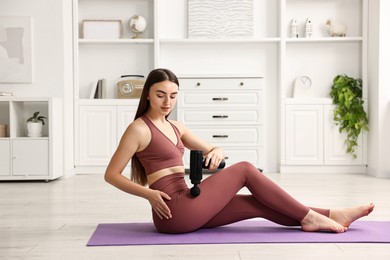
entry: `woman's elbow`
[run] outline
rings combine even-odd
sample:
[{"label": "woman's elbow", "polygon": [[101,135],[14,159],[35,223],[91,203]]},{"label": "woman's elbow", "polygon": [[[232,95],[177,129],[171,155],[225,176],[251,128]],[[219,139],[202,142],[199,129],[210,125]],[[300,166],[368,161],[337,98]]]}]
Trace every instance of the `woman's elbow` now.
[{"label": "woman's elbow", "polygon": [[107,170],[104,175],[104,179],[106,182],[111,184],[112,182],[112,176],[111,178],[112,173],[111,175]]}]

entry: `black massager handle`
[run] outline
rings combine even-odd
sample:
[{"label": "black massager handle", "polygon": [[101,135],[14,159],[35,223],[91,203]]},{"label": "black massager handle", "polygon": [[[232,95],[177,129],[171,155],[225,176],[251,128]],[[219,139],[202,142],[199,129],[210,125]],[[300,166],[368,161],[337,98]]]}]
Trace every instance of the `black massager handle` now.
[{"label": "black massager handle", "polygon": [[[201,183],[203,169],[207,169],[206,164],[205,166],[205,161],[203,158],[203,152],[200,150],[191,150],[190,155],[190,177],[191,183],[195,185],[190,189],[191,194],[193,197],[197,197],[200,193],[200,189],[197,185]],[[225,162],[226,161],[222,160],[217,169],[221,169],[225,167]]]}]

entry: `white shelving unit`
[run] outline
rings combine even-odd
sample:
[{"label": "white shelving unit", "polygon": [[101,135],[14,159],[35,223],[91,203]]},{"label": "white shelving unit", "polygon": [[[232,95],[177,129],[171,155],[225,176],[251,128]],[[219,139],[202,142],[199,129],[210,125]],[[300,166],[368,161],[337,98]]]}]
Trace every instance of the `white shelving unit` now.
[{"label": "white shelving unit", "polygon": [[[181,0],[74,0],[75,56],[75,68],[76,154],[76,169],[87,166],[96,171],[103,171],[106,164],[106,159],[88,162],[80,157],[79,151],[92,149],[81,144],[77,131],[85,131],[85,122],[80,122],[83,106],[88,105],[101,109],[109,104],[114,111],[118,111],[116,107],[129,105],[128,109],[135,109],[136,105],[133,100],[125,101],[116,99],[116,81],[123,74],[136,74],[147,75],[150,70],[159,67],[169,68],[177,74],[180,79],[190,75],[197,78],[239,77],[244,78],[249,75],[263,78],[264,136],[264,152],[267,156],[262,166],[266,172],[279,170],[290,172],[302,169],[286,162],[287,152],[286,148],[287,134],[291,130],[286,128],[286,106],[303,105],[294,99],[291,104],[293,80],[300,75],[309,75],[317,91],[312,100],[328,99],[331,83],[335,75],[345,73],[366,80],[367,0],[253,0],[253,39],[189,39],[187,31],[187,0]],[[91,40],[82,38],[81,25],[83,19],[113,19],[122,21],[123,33],[121,39],[107,40]],[[289,38],[289,22],[295,17],[301,25],[309,17],[313,21],[313,38]],[[132,34],[127,29],[127,21],[134,13],[146,17],[148,25],[142,39],[131,39]],[[329,37],[325,24],[328,17],[348,25],[347,37]],[[92,86],[100,78],[107,78],[107,100],[88,100]],[[101,153],[108,157],[112,151],[108,149]]]},{"label": "white shelving unit", "polygon": [[[0,97],[0,123],[8,125],[6,137],[0,138],[0,180],[53,180],[63,175],[63,164],[62,111],[62,103],[60,99],[56,98],[31,98],[9,97]],[[40,114],[47,117],[43,130],[43,137],[27,137],[26,120],[36,111],[40,111]]]},{"label": "white shelving unit", "polygon": [[[339,74],[346,74],[353,77],[362,78],[365,84],[367,77],[366,67],[367,55],[367,11],[368,1],[364,0],[326,1],[286,0],[282,2],[283,15],[281,21],[282,28],[281,47],[281,110],[281,172],[306,172],[310,173],[314,171],[329,172],[366,172],[366,135],[362,134],[359,141],[358,157],[354,159],[349,155],[345,153],[346,148],[344,145],[345,135],[339,133],[333,121],[333,111],[334,107],[329,96],[334,77]],[[313,38],[289,38],[289,23],[294,18],[299,20],[302,28],[306,18],[311,18],[313,25]],[[310,98],[301,98],[293,97],[293,83],[297,77],[304,75],[310,77],[314,91]],[[328,18],[347,25],[347,37],[330,37],[325,23]],[[367,89],[364,85],[363,97],[367,102]],[[301,29],[299,34],[303,34]]]}]

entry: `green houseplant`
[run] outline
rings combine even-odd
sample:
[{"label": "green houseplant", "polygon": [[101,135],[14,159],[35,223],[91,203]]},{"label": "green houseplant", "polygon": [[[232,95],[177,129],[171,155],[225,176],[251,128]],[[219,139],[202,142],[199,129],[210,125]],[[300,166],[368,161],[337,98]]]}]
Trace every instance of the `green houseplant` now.
[{"label": "green houseplant", "polygon": [[346,152],[350,154],[356,159],[356,147],[358,146],[357,139],[362,130],[369,131],[368,122],[368,118],[363,106],[364,102],[362,98],[362,80],[358,78],[353,78],[344,74],[342,75],[337,75],[334,79],[330,94],[333,102],[336,106],[334,113],[334,120],[336,125],[339,125],[339,133],[345,132],[347,134],[347,138],[345,141],[347,148]]},{"label": "green houseplant", "polygon": [[27,126],[28,136],[31,137],[38,137],[42,136],[42,128],[45,123],[44,119],[46,119],[46,117],[44,116],[40,116],[39,114],[40,112],[38,111],[36,112],[34,112],[33,116],[27,119]]}]

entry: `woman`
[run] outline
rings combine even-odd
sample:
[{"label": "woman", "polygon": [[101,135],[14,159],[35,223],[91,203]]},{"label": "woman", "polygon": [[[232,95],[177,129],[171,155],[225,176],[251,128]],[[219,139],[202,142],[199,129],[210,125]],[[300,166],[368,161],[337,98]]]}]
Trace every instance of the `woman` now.
[{"label": "woman", "polygon": [[[202,150],[205,155],[206,164],[210,170],[215,170],[224,157],[222,149],[213,146],[198,138],[187,128],[178,122],[167,119],[175,105],[179,89],[179,83],[177,77],[170,71],[166,69],[154,69],[147,77],[134,122],[130,124],[123,135],[119,145],[109,164],[105,174],[106,181],[123,191],[147,199],[152,207],[154,225],[159,232],[168,233],[180,233],[189,232],[202,228],[216,227],[251,218],[261,217],[286,226],[300,226],[303,231],[316,231],[325,230],[339,233],[345,232],[353,221],[372,212],[374,208],[374,204],[342,209],[331,209],[310,208],[297,201],[273,182],[267,178],[252,165],[246,162],[241,162],[221,170],[205,179],[199,186],[203,192],[197,197],[192,197],[184,179],[184,168],[182,159],[184,148]],[[132,171],[131,180],[123,176],[122,171],[131,159]],[[240,195],[236,193],[243,187],[247,187],[252,195]]]}]

